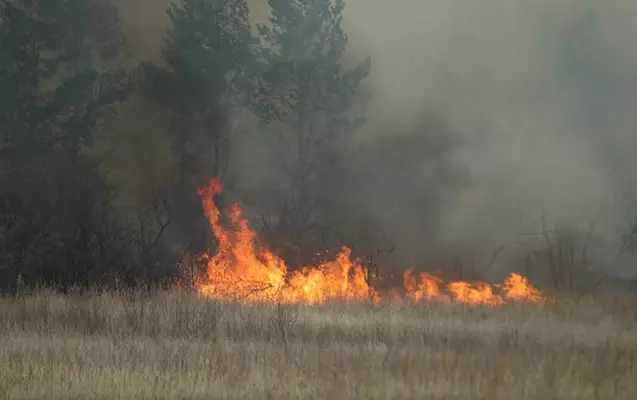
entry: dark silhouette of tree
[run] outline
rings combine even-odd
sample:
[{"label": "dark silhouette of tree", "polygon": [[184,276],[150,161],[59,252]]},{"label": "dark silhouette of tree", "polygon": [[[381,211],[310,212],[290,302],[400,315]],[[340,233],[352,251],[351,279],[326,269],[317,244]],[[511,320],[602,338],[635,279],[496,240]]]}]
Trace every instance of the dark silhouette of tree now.
[{"label": "dark silhouette of tree", "polygon": [[146,95],[173,115],[173,154],[175,159],[176,179],[166,190],[170,192],[172,216],[180,232],[177,237],[186,239],[185,245],[200,251],[208,230],[195,189],[213,176],[223,177],[231,156],[233,127],[236,121],[235,113],[241,109],[254,89],[252,77],[256,71],[256,39],[252,36],[246,0],[184,0],[171,4],[167,11],[171,25],[164,38],[163,53],[165,65],[144,65]]},{"label": "dark silhouette of tree", "polygon": [[222,175],[228,161],[230,112],[246,83],[246,72],[254,58],[250,48],[256,43],[250,32],[247,2],[242,0],[184,0],[179,3],[173,3],[167,11],[172,25],[164,39],[163,55],[167,68],[151,65],[146,65],[152,95],[170,108],[175,116],[175,147],[180,181],[200,184],[202,179]]},{"label": "dark silhouette of tree", "polygon": [[107,0],[33,0],[15,1],[1,0],[0,5],[0,287],[11,290],[20,275],[26,284],[44,283],[65,286],[102,281],[122,265],[120,249],[116,248],[117,234],[106,215],[112,193],[99,174],[99,159],[89,152],[96,131],[108,125],[115,112],[112,105],[125,99],[132,86],[125,71],[107,68],[107,60],[116,54],[119,28],[116,10]]},{"label": "dark silhouette of tree", "polygon": [[350,71],[342,71],[343,57],[349,40],[342,28],[345,1],[317,0],[270,0],[271,13],[268,24],[258,27],[263,44],[262,55],[268,70],[263,75],[263,82],[275,100],[276,118],[267,121],[278,135],[280,149],[289,149],[288,153],[280,155],[282,174],[287,178],[289,191],[280,198],[280,212],[269,228],[275,236],[304,248],[310,254],[314,254],[314,247],[325,242],[319,238],[329,233],[329,227],[321,225],[321,214],[329,210],[333,195],[329,193],[330,182],[345,172],[342,164],[350,154],[349,135],[364,122],[364,118],[356,118],[356,109],[365,99],[358,87],[370,72],[371,59],[367,58]]}]

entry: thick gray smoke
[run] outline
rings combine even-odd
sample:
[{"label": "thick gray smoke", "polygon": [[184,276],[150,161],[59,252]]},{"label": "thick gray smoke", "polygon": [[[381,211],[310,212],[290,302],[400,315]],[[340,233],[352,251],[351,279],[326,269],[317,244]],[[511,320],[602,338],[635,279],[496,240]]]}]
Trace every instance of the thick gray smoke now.
[{"label": "thick gray smoke", "polygon": [[[434,242],[485,249],[487,253],[523,232],[539,232],[543,213],[546,227],[567,226],[586,231],[594,223],[595,232],[613,245],[631,222],[637,207],[634,182],[637,177],[637,159],[633,156],[637,137],[637,23],[637,3],[629,1],[521,1],[501,0],[477,1],[407,0],[349,0],[346,20],[354,55],[372,54],[374,68],[369,82],[373,100],[363,137],[390,137],[404,131],[418,136],[423,112],[432,112],[462,137],[447,159],[468,173],[468,183],[436,209]],[[394,202],[391,220],[377,214],[398,241],[413,242],[413,234],[426,225],[413,193],[437,190],[431,183],[432,170],[424,157],[414,170],[388,198],[385,190],[376,192],[380,203]],[[384,176],[382,163],[369,177]],[[400,232],[411,235],[401,239]],[[623,269],[630,265],[614,266]]]},{"label": "thick gray smoke", "polygon": [[[637,159],[632,155],[637,141],[637,23],[637,3],[630,0],[597,1],[589,0],[487,0],[483,1],[413,0],[348,0],[344,25],[350,37],[349,56],[353,65],[366,55],[372,55],[372,74],[366,84],[372,98],[367,114],[369,121],[355,140],[377,150],[357,167],[364,181],[352,186],[346,202],[363,210],[401,254],[401,261],[411,263],[436,248],[479,250],[487,261],[495,249],[525,233],[556,227],[564,226],[586,233],[593,224],[596,237],[603,244],[598,262],[601,266],[626,272],[634,269],[631,258],[611,259],[620,234],[628,229],[637,211]],[[159,56],[159,36],[167,24],[162,10],[169,1],[122,1],[123,19],[130,35],[130,59],[151,59]],[[278,180],[262,143],[246,134],[236,162],[237,184],[255,190]],[[263,21],[267,9],[265,0],[253,0],[254,18]],[[251,121],[240,125],[238,135],[255,127]]]}]

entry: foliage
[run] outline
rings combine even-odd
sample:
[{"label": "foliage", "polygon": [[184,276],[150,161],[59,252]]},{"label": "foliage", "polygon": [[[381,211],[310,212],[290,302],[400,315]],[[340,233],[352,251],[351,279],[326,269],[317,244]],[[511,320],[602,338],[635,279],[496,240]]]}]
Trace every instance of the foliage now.
[{"label": "foliage", "polygon": [[195,189],[212,176],[223,176],[230,160],[233,142],[232,137],[236,113],[240,111],[251,88],[251,75],[255,70],[255,50],[256,40],[252,36],[246,0],[183,0],[171,4],[167,11],[170,21],[170,26],[163,40],[163,65],[143,64],[145,96],[166,109],[172,116],[173,125],[171,142],[176,171],[174,180],[166,184],[174,229],[178,229],[177,240],[185,240],[183,245],[193,250],[202,250],[208,229]]},{"label": "foliage", "polygon": [[165,276],[174,257],[166,256],[160,239],[169,226],[178,230],[171,238],[187,237],[187,243],[177,243],[178,251],[196,250],[208,230],[194,189],[211,176],[223,176],[232,156],[235,114],[247,108],[279,134],[277,147],[293,150],[280,158],[292,191],[283,194],[277,230],[282,235],[293,235],[293,242],[303,244],[308,232],[317,227],[318,214],[329,209],[329,199],[322,193],[351,153],[347,145],[348,135],[365,121],[354,116],[362,98],[359,86],[371,69],[369,57],[352,70],[344,71],[342,66],[348,38],[341,27],[344,1],[270,1],[272,13],[269,25],[258,27],[260,38],[253,37],[246,0],[182,0],[166,9],[171,25],[163,40],[163,64],[142,64],[142,86],[146,101],[163,108],[172,116],[176,179],[167,183],[155,198],[133,208],[114,207],[118,193],[104,180],[101,154],[94,142],[97,134],[110,132],[117,108],[138,87],[135,77],[117,66],[118,50],[123,38],[117,12],[109,0],[0,0],[0,211],[0,290],[15,290],[18,280],[30,286],[42,283],[62,287],[155,281]]},{"label": "foliage", "polygon": [[263,44],[262,56],[269,69],[263,75],[263,84],[279,95],[274,99],[286,99],[276,102],[277,117],[272,125],[282,142],[280,148],[290,149],[290,153],[281,155],[283,173],[289,181],[291,190],[288,196],[281,200],[281,211],[278,220],[277,235],[288,235],[295,238],[306,238],[306,242],[312,241],[311,236],[324,231],[316,223],[317,214],[328,209],[330,200],[328,186],[337,176],[344,173],[343,162],[352,154],[348,147],[349,134],[366,121],[362,118],[355,118],[356,109],[365,99],[360,88],[361,82],[370,74],[371,62],[369,56],[351,70],[343,71],[343,67],[348,38],[342,27],[345,4],[343,0],[295,1],[270,0],[271,13],[269,23],[258,27]]},{"label": "foliage", "polygon": [[[147,77],[148,94],[168,107],[175,117],[175,147],[181,172],[180,181],[199,181],[211,175],[222,175],[229,151],[230,118],[229,113],[248,82],[246,76],[254,60],[251,50],[255,42],[251,34],[246,0],[184,0],[179,3],[172,3],[167,12],[172,25],[164,38],[163,56],[168,68],[148,64],[144,66]],[[208,154],[207,148],[212,148],[213,154]],[[202,169],[206,174],[201,176]]]},{"label": "foliage", "polygon": [[32,0],[19,3],[3,0],[0,5],[0,185],[3,189],[0,194],[0,281],[5,288],[14,285],[19,274],[28,285],[41,280],[51,284],[69,285],[89,282],[91,276],[101,275],[112,266],[115,251],[105,256],[117,240],[117,234],[107,225],[106,210],[112,194],[99,175],[99,161],[86,154],[97,129],[106,125],[114,113],[113,104],[125,99],[131,87],[127,74],[120,70],[105,70],[99,61],[112,56],[117,42],[117,13],[107,0]]}]

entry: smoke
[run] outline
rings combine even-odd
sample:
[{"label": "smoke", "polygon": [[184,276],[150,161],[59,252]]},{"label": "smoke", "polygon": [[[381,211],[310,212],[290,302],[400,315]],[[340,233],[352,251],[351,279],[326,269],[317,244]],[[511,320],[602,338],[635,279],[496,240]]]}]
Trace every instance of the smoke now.
[{"label": "smoke", "polygon": [[[361,179],[332,188],[348,209],[364,213],[389,243],[395,244],[403,262],[414,262],[433,249],[479,249],[488,260],[494,249],[524,233],[540,231],[543,219],[548,228],[564,226],[583,232],[594,226],[596,234],[613,246],[635,216],[637,159],[631,155],[637,141],[634,109],[637,104],[637,24],[633,24],[637,3],[627,0],[604,2],[589,0],[541,0],[530,2],[519,0],[455,1],[439,0],[347,0],[345,27],[350,39],[347,62],[352,66],[368,54],[372,56],[372,73],[365,86],[372,96],[366,112],[369,122],[357,135],[356,144],[371,149],[366,158],[353,160],[349,168]],[[120,1],[123,20],[129,34],[126,55],[130,60],[158,60],[161,32],[167,25],[164,10],[169,1]],[[256,127],[253,121],[244,121],[238,129],[239,147],[234,167],[236,182],[249,195],[259,196],[257,188],[278,187],[273,156],[266,153],[267,135],[246,135]],[[263,22],[267,9],[265,0],[253,0],[255,18]]]},{"label": "smoke", "polygon": [[[584,231],[594,224],[596,232],[614,244],[634,217],[637,161],[632,154],[637,139],[634,108],[637,103],[637,40],[637,27],[631,19],[637,11],[637,3],[626,1],[601,2],[568,0],[531,2],[495,0],[481,1],[404,0],[390,2],[379,0],[349,0],[346,21],[353,56],[372,54],[373,70],[368,85],[374,99],[368,110],[370,121],[359,139],[400,137],[400,133],[418,136],[435,134],[422,126],[422,113],[432,112],[460,137],[456,146],[445,155],[450,167],[467,172],[466,182],[451,195],[439,192],[444,200],[435,209],[435,231],[421,247],[446,245],[485,249],[485,253],[525,232],[539,232],[543,214],[546,226],[567,226]],[[395,243],[412,243],[418,231],[429,232],[428,222],[419,217],[428,213],[415,201],[423,192],[432,196],[449,177],[436,172],[436,164],[428,163],[427,149],[423,146],[421,159],[413,148],[409,154],[417,159],[404,160],[414,167],[403,176],[386,176],[382,162],[368,174],[373,187],[391,187],[390,195],[380,189],[367,205],[391,232]],[[391,204],[391,219],[378,212],[378,203]],[[440,182],[432,184],[432,173]]]}]

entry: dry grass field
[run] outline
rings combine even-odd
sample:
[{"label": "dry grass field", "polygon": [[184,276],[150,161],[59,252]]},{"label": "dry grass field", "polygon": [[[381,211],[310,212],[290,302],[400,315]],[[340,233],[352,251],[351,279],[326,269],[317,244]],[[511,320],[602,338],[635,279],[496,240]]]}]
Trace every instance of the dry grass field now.
[{"label": "dry grass field", "polygon": [[0,398],[17,399],[341,399],[637,399],[637,297],[605,299],[581,298],[576,301],[561,299],[545,307],[514,305],[491,308],[453,304],[387,305],[336,304],[327,306],[244,306],[211,302],[185,294],[146,296],[130,293],[96,293],[67,297],[40,290],[36,294],[0,299]]}]

